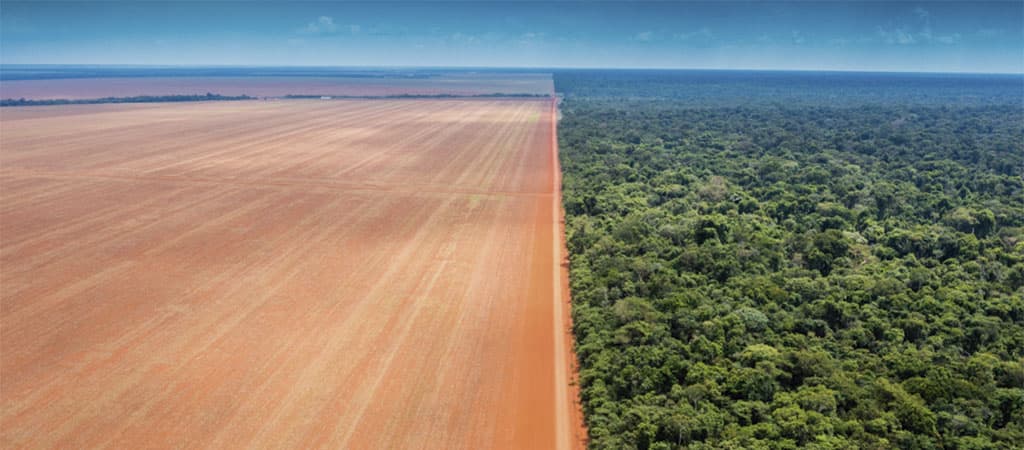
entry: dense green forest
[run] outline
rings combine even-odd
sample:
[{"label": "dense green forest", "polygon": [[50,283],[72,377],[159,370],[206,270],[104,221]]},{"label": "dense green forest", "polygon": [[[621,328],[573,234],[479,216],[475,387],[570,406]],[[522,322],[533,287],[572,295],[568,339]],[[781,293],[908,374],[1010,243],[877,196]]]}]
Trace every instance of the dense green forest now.
[{"label": "dense green forest", "polygon": [[[706,74],[694,74],[568,72],[556,74],[556,90],[565,95],[559,131],[574,321],[582,401],[592,448],[805,448],[1010,449],[1024,444],[1024,110],[1020,80],[1001,78],[989,85],[982,79],[917,82],[905,78],[776,80],[758,84],[755,73],[734,84]],[[722,95],[718,99],[693,83]]]}]

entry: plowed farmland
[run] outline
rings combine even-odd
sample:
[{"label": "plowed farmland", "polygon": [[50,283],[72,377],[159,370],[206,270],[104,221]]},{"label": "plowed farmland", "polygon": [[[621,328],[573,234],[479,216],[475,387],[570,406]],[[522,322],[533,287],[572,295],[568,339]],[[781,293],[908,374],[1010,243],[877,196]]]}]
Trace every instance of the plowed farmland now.
[{"label": "plowed farmland", "polygon": [[578,425],[566,372],[567,307],[559,265],[557,167],[552,141],[552,108],[550,100],[404,100],[396,101],[297,101],[147,105],[103,105],[3,109],[0,119],[0,448],[289,447],[297,448],[569,448],[578,444]]},{"label": "plowed farmland", "polygon": [[209,92],[225,95],[243,95],[273,97],[291,95],[377,96],[412,95],[482,95],[499,93],[510,94],[546,94],[552,90],[552,81],[548,74],[478,74],[454,74],[415,79],[395,78],[295,77],[147,77],[125,78],[82,78],[19,80],[5,80],[0,89],[0,98],[55,99],[82,99],[147,95],[202,95]]}]

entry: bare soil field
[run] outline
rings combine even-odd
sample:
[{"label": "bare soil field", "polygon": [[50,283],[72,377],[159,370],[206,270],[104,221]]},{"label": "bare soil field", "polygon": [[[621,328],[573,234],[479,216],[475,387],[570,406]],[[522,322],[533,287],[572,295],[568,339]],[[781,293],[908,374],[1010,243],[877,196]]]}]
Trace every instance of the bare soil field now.
[{"label": "bare soil field", "polygon": [[31,80],[7,80],[0,83],[0,98],[43,100],[50,99],[84,99],[149,95],[187,95],[213,93],[229,96],[246,95],[261,97],[278,97],[288,95],[381,96],[409,94],[418,95],[475,95],[501,93],[510,94],[545,94],[552,91],[552,80],[549,74],[451,74],[428,78],[280,77],[148,77],[126,78],[82,78]]},{"label": "bare soil field", "polygon": [[3,109],[0,117],[0,448],[222,448],[226,447],[357,448],[575,448],[582,434],[570,381],[571,343],[559,228],[560,215],[551,100],[298,101],[222,102],[151,105],[91,105]]}]

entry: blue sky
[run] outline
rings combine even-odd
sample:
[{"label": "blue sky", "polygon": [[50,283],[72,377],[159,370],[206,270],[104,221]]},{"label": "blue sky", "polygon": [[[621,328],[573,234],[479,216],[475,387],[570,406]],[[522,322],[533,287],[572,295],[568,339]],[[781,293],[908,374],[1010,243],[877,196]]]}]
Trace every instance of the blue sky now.
[{"label": "blue sky", "polygon": [[550,3],[528,2],[444,3],[222,2],[24,2],[4,0],[0,6],[0,63],[13,64],[286,65],[369,66],[620,67],[665,68],[780,69],[958,72],[1024,72],[1024,2],[714,2],[644,3],[634,2]]}]

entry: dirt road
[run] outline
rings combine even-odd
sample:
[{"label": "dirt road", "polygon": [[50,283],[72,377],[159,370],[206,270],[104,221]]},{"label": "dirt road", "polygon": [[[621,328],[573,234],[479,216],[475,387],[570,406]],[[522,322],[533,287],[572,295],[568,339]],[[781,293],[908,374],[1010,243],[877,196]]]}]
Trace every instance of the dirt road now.
[{"label": "dirt road", "polygon": [[568,383],[572,359],[560,240],[557,169],[552,104],[547,100],[303,101],[17,108],[0,113],[0,448],[276,447],[383,448],[571,448],[578,445],[580,428]]}]

